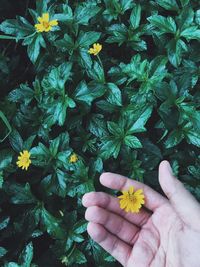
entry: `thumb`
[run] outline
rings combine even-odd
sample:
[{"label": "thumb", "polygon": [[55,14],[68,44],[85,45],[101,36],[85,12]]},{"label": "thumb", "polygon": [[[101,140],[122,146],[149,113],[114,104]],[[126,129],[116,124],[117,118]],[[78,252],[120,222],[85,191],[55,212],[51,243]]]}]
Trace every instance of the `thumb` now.
[{"label": "thumb", "polygon": [[174,209],[185,223],[195,228],[199,225],[200,217],[200,205],[190,192],[186,190],[184,186],[173,174],[172,170],[168,161],[163,161],[160,163],[159,170],[159,182],[164,192],[165,193]]}]

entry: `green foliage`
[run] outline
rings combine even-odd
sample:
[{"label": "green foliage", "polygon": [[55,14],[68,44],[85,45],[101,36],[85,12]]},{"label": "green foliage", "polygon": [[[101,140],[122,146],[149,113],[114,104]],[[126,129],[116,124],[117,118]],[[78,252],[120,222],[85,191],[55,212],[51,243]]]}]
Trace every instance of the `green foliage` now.
[{"label": "green foliage", "polygon": [[[42,0],[26,1],[2,0],[0,11],[2,20],[0,26],[0,77],[1,81],[0,118],[0,247],[0,265],[4,267],[95,266],[102,267],[119,265],[110,256],[88,237],[81,200],[84,193],[96,190],[102,190],[98,180],[101,173],[107,171],[119,173],[146,183],[159,191],[157,172],[159,162],[167,158],[171,163],[174,171],[199,201],[200,199],[200,95],[199,91],[200,61],[200,17],[199,0],[161,0],[143,1],[121,0],[96,0],[74,1]],[[57,20],[59,25],[52,27],[52,31],[39,33],[34,27],[42,13],[49,13],[51,20]],[[31,163],[27,171],[19,169],[16,164],[19,153],[27,149],[31,155]],[[102,43],[102,49],[97,56],[91,55],[87,52],[95,43]],[[75,153],[78,158],[76,162],[71,162],[71,156]]]}]

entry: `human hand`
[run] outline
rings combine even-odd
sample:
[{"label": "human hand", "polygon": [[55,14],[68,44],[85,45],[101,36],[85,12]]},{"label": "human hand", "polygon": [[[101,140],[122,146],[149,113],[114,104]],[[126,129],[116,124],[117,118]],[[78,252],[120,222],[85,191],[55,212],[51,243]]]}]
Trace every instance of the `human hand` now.
[{"label": "human hand", "polygon": [[200,255],[199,251],[200,245],[200,205],[190,193],[186,190],[181,182],[173,176],[171,168],[167,161],[162,161],[159,167],[159,182],[167,198],[164,197],[146,185],[119,175],[111,173],[103,173],[100,178],[100,182],[105,186],[117,190],[128,190],[131,185],[138,189],[143,188],[145,199],[145,206],[141,209],[139,213],[127,213],[119,207],[119,199],[102,192],[93,192],[85,194],[83,198],[83,205],[87,208],[85,216],[89,222],[87,230],[92,239],[104,248],[109,253],[119,261],[123,266],[130,267],[200,267]]}]

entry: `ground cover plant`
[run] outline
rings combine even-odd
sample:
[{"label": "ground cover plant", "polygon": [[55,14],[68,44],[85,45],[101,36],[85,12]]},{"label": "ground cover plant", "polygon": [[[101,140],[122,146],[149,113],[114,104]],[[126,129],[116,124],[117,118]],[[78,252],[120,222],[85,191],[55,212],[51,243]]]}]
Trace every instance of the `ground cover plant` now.
[{"label": "ground cover plant", "polygon": [[103,171],[117,172],[145,183],[160,191],[157,178],[158,163],[163,159],[168,159],[172,165],[174,173],[181,179],[196,198],[200,200],[200,109],[200,88],[199,84],[200,68],[200,5],[198,0],[139,0],[95,0],[81,1],[61,0],[31,1],[0,0],[0,89],[0,266],[10,267],[81,266],[120,266],[88,237],[81,199],[84,193],[95,190],[102,190],[98,178]]}]

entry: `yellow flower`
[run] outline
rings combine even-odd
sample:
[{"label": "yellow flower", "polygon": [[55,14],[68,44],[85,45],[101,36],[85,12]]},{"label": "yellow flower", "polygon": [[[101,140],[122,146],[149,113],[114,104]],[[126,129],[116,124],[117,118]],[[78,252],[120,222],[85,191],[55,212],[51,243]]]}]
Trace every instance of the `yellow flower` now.
[{"label": "yellow flower", "polygon": [[53,26],[57,26],[58,24],[57,20],[53,20],[49,21],[49,13],[44,13],[43,12],[42,17],[38,17],[38,21],[40,22],[39,24],[35,24],[35,27],[38,32],[47,32],[51,31]]},{"label": "yellow flower", "polygon": [[90,48],[88,51],[89,55],[90,54],[96,55],[95,56],[99,54],[99,53],[102,49],[102,45],[98,43],[94,43],[93,46],[93,48]]},{"label": "yellow flower", "polygon": [[26,171],[31,163],[30,157],[30,153],[26,150],[22,151],[24,152],[20,152],[20,156],[18,156],[18,161],[15,163],[19,166],[17,167],[21,167],[22,169],[26,169]]},{"label": "yellow flower", "polygon": [[70,157],[69,162],[72,163],[76,163],[78,161],[78,157],[74,152]]},{"label": "yellow flower", "polygon": [[141,189],[138,190],[134,192],[134,188],[135,187],[131,186],[128,191],[122,191],[122,195],[118,197],[120,200],[120,208],[125,210],[127,212],[138,213],[143,204],[145,203],[144,198],[143,190]]}]

